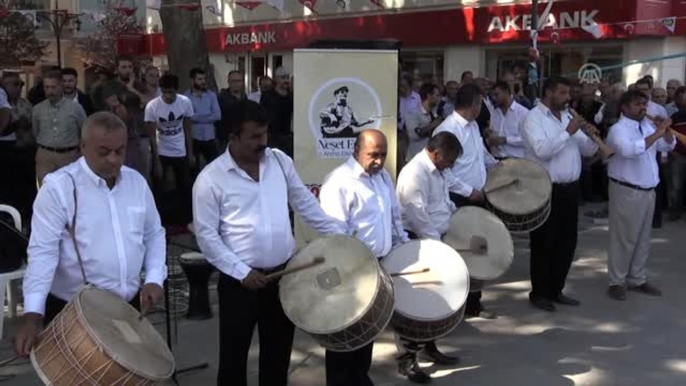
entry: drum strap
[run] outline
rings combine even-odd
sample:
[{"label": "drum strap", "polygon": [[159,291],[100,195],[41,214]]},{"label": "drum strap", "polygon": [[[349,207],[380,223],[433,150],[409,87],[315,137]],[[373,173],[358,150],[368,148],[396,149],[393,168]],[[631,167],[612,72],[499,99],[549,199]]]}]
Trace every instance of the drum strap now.
[{"label": "drum strap", "polygon": [[78,204],[76,184],[73,176],[69,173],[66,173],[72,181],[73,185],[74,211],[71,226],[67,225],[67,229],[69,233],[72,240],[79,265],[84,283],[84,284],[88,284],[86,277],[85,271],[82,260],[76,237],[76,224],[78,208]]}]

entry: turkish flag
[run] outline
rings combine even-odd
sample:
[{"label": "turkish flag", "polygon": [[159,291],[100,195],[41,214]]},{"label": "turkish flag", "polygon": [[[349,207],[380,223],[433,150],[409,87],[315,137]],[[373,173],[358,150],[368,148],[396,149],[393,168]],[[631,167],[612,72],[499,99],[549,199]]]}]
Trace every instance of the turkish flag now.
[{"label": "turkish flag", "polygon": [[236,4],[245,8],[251,11],[259,6],[264,2],[262,1],[252,1],[248,0],[246,1],[240,0],[236,0]]},{"label": "turkish flag", "polygon": [[380,8],[385,8],[384,1],[385,0],[370,0],[370,2],[371,2]]},{"label": "turkish flag", "polygon": [[300,3],[305,7],[309,9],[312,13],[317,14],[318,14],[315,8],[317,0],[299,0]]}]

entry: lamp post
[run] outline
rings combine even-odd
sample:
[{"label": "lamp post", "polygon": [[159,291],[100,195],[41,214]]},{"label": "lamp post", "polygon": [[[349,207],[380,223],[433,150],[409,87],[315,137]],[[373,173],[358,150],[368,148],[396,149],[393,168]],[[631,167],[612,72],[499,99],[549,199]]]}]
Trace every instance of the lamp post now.
[{"label": "lamp post", "polygon": [[70,24],[74,19],[75,21],[77,31],[80,30],[81,23],[79,19],[80,14],[71,13],[66,10],[59,10],[59,0],[55,0],[55,9],[47,11],[38,11],[36,16],[47,22],[51,27],[56,41],[57,51],[57,63],[59,67],[62,67],[61,49],[61,42],[62,30],[64,26]]}]

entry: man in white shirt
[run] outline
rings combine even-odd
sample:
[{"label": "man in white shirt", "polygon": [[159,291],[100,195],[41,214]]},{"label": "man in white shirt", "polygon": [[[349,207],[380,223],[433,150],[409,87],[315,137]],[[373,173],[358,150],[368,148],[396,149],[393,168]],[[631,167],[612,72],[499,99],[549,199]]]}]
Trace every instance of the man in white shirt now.
[{"label": "man in white shirt", "polygon": [[[460,142],[464,152],[452,167],[452,176],[449,187],[451,200],[455,203],[457,207],[473,205],[478,206],[484,206],[485,202],[482,190],[485,185],[487,176],[487,169],[496,164],[496,161],[486,149],[476,120],[480,115],[483,102],[481,90],[476,84],[466,84],[461,87],[456,96],[455,110],[434,132],[434,136],[442,132],[449,132],[455,135]],[[467,301],[465,315],[493,319],[495,315],[486,311],[480,301],[482,295],[480,291],[470,292]]]},{"label": "man in white shirt", "polygon": [[[403,169],[398,177],[397,192],[401,210],[404,229],[408,232],[409,238],[426,238],[440,241],[450,226],[450,219],[457,209],[454,203],[450,200],[448,186],[444,173],[450,173],[450,169],[463,150],[458,140],[452,133],[442,132],[431,138],[426,148],[414,157]],[[412,381],[418,383],[426,383],[430,376],[422,371],[417,362],[417,354],[421,352],[432,361],[438,364],[446,365],[457,364],[458,358],[443,354],[439,351],[434,341],[423,343],[409,341],[401,339],[398,345],[399,353],[397,359],[399,372],[407,377]]]},{"label": "man in white shirt", "polygon": [[[388,254],[393,247],[409,241],[408,235],[403,228],[398,200],[389,173],[383,168],[387,154],[387,140],[382,132],[374,130],[366,130],[361,132],[356,142],[353,156],[329,174],[322,185],[319,198],[323,209],[328,215],[348,225],[345,233],[354,235],[368,247],[377,258],[382,258]],[[340,352],[326,351],[326,386],[374,386],[368,372],[371,366],[373,343],[352,352]]]},{"label": "man in white shirt", "polygon": [[666,91],[668,95],[668,103],[665,108],[669,116],[670,117],[679,110],[675,96],[676,96],[676,90],[681,87],[681,82],[676,79],[672,79],[667,82]]},{"label": "man in white shirt", "polygon": [[407,153],[405,159],[409,162],[417,154],[425,148],[435,128],[443,122],[443,117],[439,116],[436,109],[441,100],[438,86],[434,84],[425,84],[420,89],[420,96],[422,101],[419,109],[410,111],[405,117],[405,125],[409,138],[409,144]]},{"label": "man in white shirt", "polygon": [[251,93],[248,97],[248,99],[257,103],[260,103],[261,99],[262,93],[273,89],[273,80],[268,76],[260,76],[258,80],[258,91]]},{"label": "man in white shirt", "polygon": [[501,159],[508,158],[522,158],[524,155],[524,145],[519,132],[520,124],[524,117],[528,114],[529,110],[514,100],[513,96],[510,92],[510,86],[505,81],[498,81],[494,86],[492,90],[492,95],[495,105],[491,115],[490,130],[491,135],[487,135],[487,141],[491,149],[494,156]]},{"label": "man in white shirt", "polygon": [[584,122],[582,117],[572,119],[566,107],[570,101],[570,82],[563,78],[551,78],[545,84],[543,97],[536,107],[531,110],[522,123],[521,134],[525,144],[525,157],[539,163],[548,170],[553,184],[550,215],[543,225],[530,233],[531,252],[530,265],[532,288],[529,297],[534,306],[553,313],[556,308],[553,302],[568,305],[579,305],[580,302],[565,295],[562,292],[574,255],[577,241],[579,180],[582,164],[582,156],[593,156],[599,148],[579,129],[584,125],[586,130],[597,134],[597,129]]},{"label": "man in white shirt", "polygon": [[[193,151],[192,122],[194,112],[192,103],[188,97],[177,94],[179,80],[176,75],[166,74],[159,79],[162,95],[155,98],[146,105],[144,117],[147,132],[150,138],[156,194],[161,207],[175,207],[174,214],[162,212],[164,223],[176,223],[184,225],[191,221],[190,206],[190,195],[191,185],[190,170],[195,167],[195,159]],[[176,186],[174,190],[168,195],[161,196],[165,186],[169,173],[173,173]]]},{"label": "man in white shirt", "polygon": [[268,281],[265,276],[283,268],[292,255],[295,247],[289,215],[289,205],[310,226],[322,233],[342,233],[345,225],[328,217],[319,206],[315,197],[303,184],[296,172],[292,160],[280,150],[267,148],[268,116],[263,107],[251,101],[243,101],[238,107],[227,150],[201,172],[194,185],[193,194],[194,227],[197,241],[207,260],[221,272],[218,290],[220,315],[220,360],[217,385],[246,386],[248,353],[256,324],[260,334],[260,358],[259,381],[260,385],[286,385],[294,332],[294,326],[283,312],[278,293],[278,280]]},{"label": "man in white shirt", "polygon": [[656,127],[646,119],[647,96],[639,91],[628,91],[621,100],[622,119],[609,130],[607,142],[616,152],[608,161],[610,212],[610,242],[608,258],[608,271],[610,282],[608,293],[612,299],[625,300],[627,289],[659,297],[662,291],[647,282],[645,267],[650,254],[652,222],[656,196],[655,189],[660,180],[656,156],[658,151],[668,152],[674,149],[676,142],[670,130],[671,120],[661,118]]},{"label": "man in white shirt", "polygon": [[75,162],[47,176],[35,202],[31,236],[28,251],[28,267],[24,278],[25,322],[16,335],[15,346],[18,355],[25,356],[29,354],[43,325],[48,325],[87,282],[98,288],[108,290],[137,306],[140,301],[140,270],[146,270],[146,280],[141,293],[143,311],[150,310],[163,296],[162,286],[167,274],[165,235],[152,195],[144,178],[132,169],[122,167],[126,152],[127,130],[125,124],[111,113],[100,112],[87,119],[83,128],[83,139],[80,146],[83,156]]}]

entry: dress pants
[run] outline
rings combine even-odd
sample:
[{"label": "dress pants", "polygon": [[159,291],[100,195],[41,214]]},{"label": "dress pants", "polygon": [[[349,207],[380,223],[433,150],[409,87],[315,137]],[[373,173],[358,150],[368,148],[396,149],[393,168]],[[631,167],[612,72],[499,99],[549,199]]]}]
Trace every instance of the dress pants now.
[{"label": "dress pants", "polygon": [[562,184],[554,183],[551,200],[551,211],[549,217],[543,225],[530,233],[530,271],[532,287],[531,297],[554,299],[561,293],[565,285],[566,279],[574,257],[577,241],[579,187],[577,182]]},{"label": "dress pants", "polygon": [[38,147],[36,154],[36,177],[38,186],[42,185],[43,180],[46,175],[74,162],[81,156],[80,150],[76,149],[68,152],[62,153],[53,152],[40,147]]},{"label": "dress pants", "polygon": [[675,213],[680,214],[683,212],[684,204],[684,185],[686,182],[686,155],[677,152],[673,152],[669,155],[671,156],[669,172],[670,170],[669,191],[669,201],[670,209]]},{"label": "dress pants", "polygon": [[222,273],[220,277],[218,289],[219,298],[220,328],[220,358],[217,386],[247,386],[247,360],[255,326],[259,329],[259,386],[282,386],[287,385],[291,353],[294,334],[294,325],[286,316],[280,303],[278,281],[273,281],[260,290],[251,290],[245,287],[237,280]]},{"label": "dress pants", "polygon": [[[482,297],[482,291],[471,291],[468,295],[465,308],[465,315],[478,315],[484,308],[480,301]],[[465,206],[473,206],[484,207],[484,204],[477,204],[472,202],[466,197],[451,192],[450,197],[451,201],[455,204],[458,209]]]},{"label": "dress pants", "polygon": [[[48,326],[54,319],[66,306],[69,303],[51,294],[48,294],[46,301],[45,312],[43,320],[43,325]],[[140,293],[137,293],[129,303],[132,306],[136,309],[140,311]]]},{"label": "dress pants", "polygon": [[608,272],[611,285],[620,285],[639,286],[646,282],[645,266],[648,260],[650,253],[653,212],[655,208],[656,194],[655,190],[645,191],[623,186],[614,182],[610,182],[609,191],[610,197],[609,212],[609,225],[610,241],[608,259]]},{"label": "dress pants", "polygon": [[373,342],[357,350],[349,352],[334,352],[327,349],[325,354],[326,382],[326,386],[373,386],[374,384],[368,374],[371,367],[373,348]]},{"label": "dress pants", "polygon": [[[192,186],[190,176],[190,171],[187,157],[175,157],[159,156],[163,170],[162,181],[156,180],[154,185],[155,187],[156,200],[163,224],[168,224],[185,225],[192,221],[191,190]],[[171,175],[172,174],[175,181],[175,187],[170,190],[165,187]]]},{"label": "dress pants", "polygon": [[209,140],[205,141],[194,139],[193,144],[193,149],[196,161],[196,169],[193,174],[197,175],[201,170],[201,164],[200,166],[201,154],[204,159],[204,166],[209,165],[218,155],[217,141],[213,140]]}]

